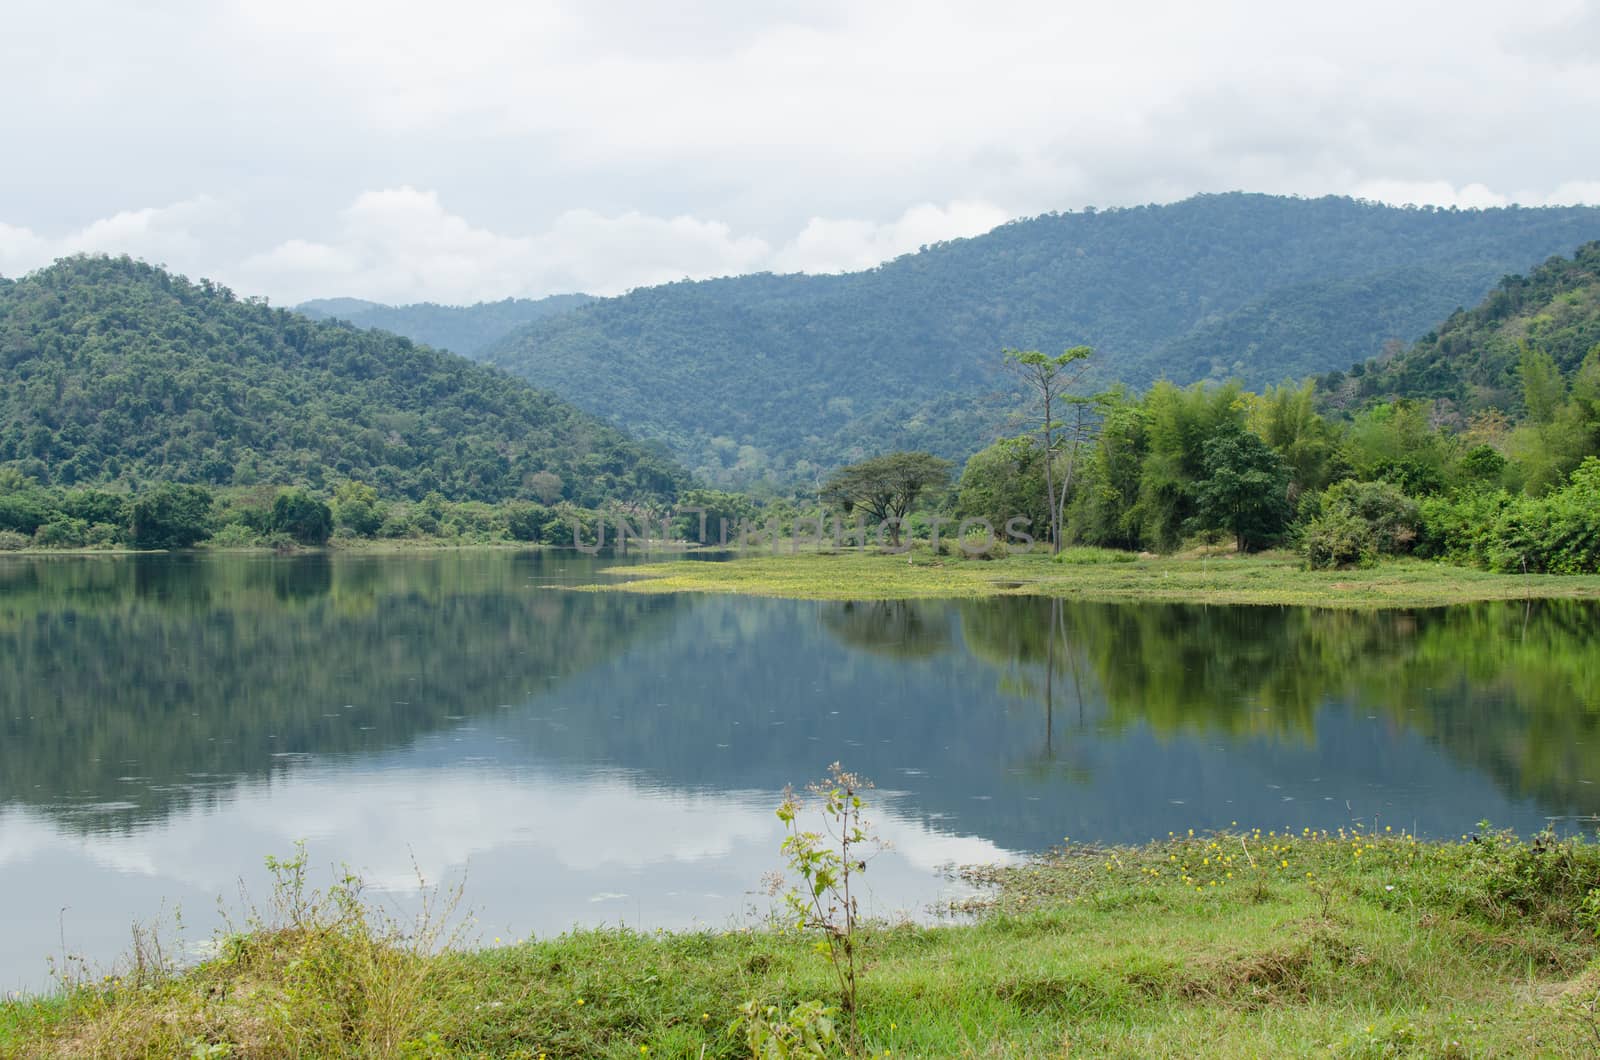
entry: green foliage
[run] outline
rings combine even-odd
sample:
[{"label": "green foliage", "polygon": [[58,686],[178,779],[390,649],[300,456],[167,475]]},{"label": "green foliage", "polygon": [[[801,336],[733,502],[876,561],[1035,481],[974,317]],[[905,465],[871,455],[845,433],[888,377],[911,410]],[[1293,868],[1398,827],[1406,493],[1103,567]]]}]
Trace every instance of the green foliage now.
[{"label": "green foliage", "polygon": [[1535,424],[1548,424],[1567,395],[1567,385],[1555,360],[1547,353],[1524,343],[1520,363],[1526,417]]},{"label": "green foliage", "polygon": [[1059,1056],[1156,1056],[1594,1056],[1594,942],[1577,885],[1595,878],[1595,845],[1543,836],[1524,841],[1491,833],[1446,844],[1397,833],[1243,830],[1178,837],[1137,847],[1067,848],[1009,866],[966,866],[960,876],[989,895],[967,926],[876,928],[862,939],[874,967],[858,1042],[846,1044],[826,1005],[806,999],[823,987],[800,938],[776,931],[646,933],[608,928],[462,953],[405,923],[393,938],[381,909],[349,914],[337,902],[303,918],[316,930],[255,930],[222,937],[202,965],[137,986],[123,980],[84,985],[58,998],[0,1003],[0,1047],[12,1055],[327,1057],[579,1057],[731,1060],[743,1056]]},{"label": "green foliage", "polygon": [[343,528],[360,537],[372,537],[377,535],[383,524],[387,509],[381,504],[376,490],[370,486],[353,481],[340,484],[334,495],[334,513],[337,526]]},{"label": "green foliage", "polygon": [[1430,420],[1430,407],[1427,403],[1403,399],[1372,406],[1354,417],[1345,438],[1345,452],[1356,477],[1363,479],[1383,479],[1414,495],[1426,495],[1444,488],[1458,443],[1454,437],[1440,432]]},{"label": "green foliage", "polygon": [[1425,500],[1422,510],[1426,554],[1502,572],[1576,574],[1600,572],[1600,458],[1590,457],[1572,474],[1566,486],[1541,497],[1518,496],[1505,492],[1464,492],[1450,497]]},{"label": "green foliage", "polygon": [[1309,522],[1302,535],[1302,546],[1312,569],[1328,569],[1356,565],[1371,565],[1379,556],[1405,554],[1411,550],[1418,536],[1421,520],[1418,504],[1389,482],[1345,480],[1329,489],[1321,499],[1321,513]]},{"label": "green foliage", "polygon": [[1262,387],[1375,357],[1387,339],[1412,340],[1461,305],[1475,303],[1501,276],[1600,236],[1600,211],[1589,208],[1462,211],[1403,209],[1339,198],[1301,199],[1227,193],[1167,205],[1048,215],[1007,224],[982,237],[941,243],[864,272],[839,276],[757,275],[644,288],[533,324],[489,349],[486,358],[622,427],[666,444],[703,481],[725,487],[769,475],[793,482],[864,457],[863,438],[881,449],[920,449],[960,461],[998,435],[1018,433],[1006,420],[1018,402],[1013,391],[981,404],[972,397],[995,388],[982,352],[1012,347],[1059,351],[1082,341],[1097,349],[1099,388],[1118,380],[1143,388],[1162,376],[1182,383],[1236,379]]},{"label": "green foliage", "polygon": [[1553,257],[1524,275],[1507,275],[1473,310],[1458,310],[1411,347],[1386,360],[1365,363],[1348,376],[1323,378],[1321,387],[1335,403],[1349,405],[1372,399],[1403,396],[1418,400],[1445,399],[1459,410],[1471,411],[1484,408],[1521,409],[1535,422],[1546,422],[1559,398],[1563,376],[1570,376],[1590,351],[1600,345],[1600,241],[1580,245],[1570,257]]},{"label": "green foliage", "polygon": [[732,1028],[741,1033],[752,1060],[820,1060],[837,1055],[841,1045],[835,1024],[838,1010],[814,1000],[798,1003],[784,1016],[776,1006],[764,1006],[754,1000],[744,1003]]},{"label": "green foliage", "polygon": [[1248,427],[1282,457],[1291,471],[1291,496],[1323,490],[1346,467],[1338,429],[1318,413],[1315,386],[1309,382],[1297,388],[1286,385],[1271,387],[1260,395],[1246,395]]},{"label": "green foliage", "polygon": [[681,493],[676,509],[680,514],[674,525],[674,533],[684,540],[707,544],[712,544],[735,540],[739,525],[756,522],[757,508],[746,494],[708,489],[692,489]]},{"label": "green foliage", "polygon": [[[675,494],[683,476],[672,464],[559,400],[486,367],[393,336],[279,311],[206,281],[195,283],[127,258],[76,257],[0,287],[0,461],[45,485],[162,481],[215,486],[298,485],[320,491],[350,478],[371,485],[381,496],[419,498],[433,490],[452,500],[494,501],[538,495],[547,472],[566,484],[568,498],[590,507],[616,499],[663,502]],[[32,534],[14,526],[16,513],[0,513],[0,525]]]},{"label": "green foliage", "polygon": [[269,531],[286,535],[298,544],[316,546],[324,545],[331,535],[333,528],[333,513],[329,506],[302,490],[297,489],[280,493],[274,501],[268,525]]},{"label": "green foliage", "polygon": [[1139,473],[1138,499],[1132,513],[1144,540],[1163,552],[1176,548],[1198,515],[1196,485],[1207,476],[1205,443],[1220,433],[1242,429],[1244,410],[1239,387],[1232,384],[1212,388],[1198,385],[1183,389],[1166,382],[1156,384],[1144,398],[1145,449]]},{"label": "green foliage", "polygon": [[1196,522],[1202,529],[1226,531],[1232,534],[1239,552],[1254,551],[1276,540],[1287,526],[1292,510],[1287,496],[1291,474],[1287,463],[1264,441],[1248,431],[1224,429],[1204,442],[1204,476],[1196,488]]},{"label": "green foliage", "polygon": [[318,320],[338,319],[362,328],[381,329],[442,350],[448,350],[469,357],[477,357],[484,349],[530,323],[558,316],[595,300],[584,294],[561,294],[538,299],[510,299],[467,306],[449,306],[427,303],[393,306],[352,298],[317,299],[295,306],[295,311]]},{"label": "green foliage", "polygon": [[[864,815],[865,803],[861,793],[873,787],[869,781],[848,772],[837,762],[830,765],[828,777],[809,786],[819,805],[809,807],[788,788],[776,813],[788,832],[780,848],[790,869],[799,876],[801,884],[784,895],[796,930],[821,935],[815,947],[829,957],[838,983],[840,1001],[850,1044],[859,1044],[860,915],[857,878],[866,871],[871,850],[881,847]],[[805,829],[802,818],[809,813],[820,813],[823,832]]]},{"label": "green foliage", "polygon": [[1066,565],[1075,566],[1097,565],[1111,563],[1130,563],[1138,561],[1137,555],[1124,551],[1093,547],[1080,546],[1065,549],[1053,558],[1054,562]]},{"label": "green foliage", "polygon": [[[506,511],[506,523],[508,531],[513,539],[530,543],[542,541],[545,528],[551,521],[552,514],[550,509],[542,505],[530,503],[512,504]],[[555,539],[551,543],[557,543],[560,539]]]},{"label": "green foliage", "polygon": [[926,492],[943,488],[948,484],[951,468],[949,462],[927,453],[913,452],[897,452],[869,459],[841,469],[822,488],[820,495],[824,502],[839,507],[847,516],[859,509],[871,521],[884,527],[892,545],[899,545],[906,517],[917,500]]},{"label": "green foliage", "polygon": [[1505,456],[1488,444],[1479,444],[1463,454],[1457,466],[1458,475],[1464,483],[1474,485],[1497,483],[1502,479],[1509,464]]},{"label": "green foliage", "polygon": [[955,513],[958,518],[984,519],[999,533],[1012,518],[1021,517],[1029,522],[1017,525],[1024,530],[1048,526],[1048,502],[1045,498],[1042,445],[1031,436],[1002,439],[973,455],[963,469],[957,489]]},{"label": "green foliage", "polygon": [[209,491],[199,486],[170,484],[162,484],[135,499],[131,507],[130,542],[138,549],[166,549],[190,547],[205,539],[209,534],[212,497]]},{"label": "green foliage", "polygon": [[1302,531],[1302,548],[1312,569],[1333,569],[1352,566],[1367,566],[1375,562],[1377,554],[1366,522],[1347,509],[1328,510],[1310,521]]}]

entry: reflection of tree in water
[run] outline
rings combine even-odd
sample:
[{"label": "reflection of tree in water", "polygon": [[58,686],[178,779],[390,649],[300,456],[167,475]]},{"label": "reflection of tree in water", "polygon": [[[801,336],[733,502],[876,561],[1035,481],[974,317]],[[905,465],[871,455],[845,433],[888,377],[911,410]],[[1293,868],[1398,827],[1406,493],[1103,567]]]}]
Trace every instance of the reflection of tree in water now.
[{"label": "reflection of tree in water", "polygon": [[660,626],[676,599],[548,592],[528,586],[531,560],[510,553],[401,558],[136,557],[130,560],[5,564],[0,572],[0,801],[38,805],[84,829],[131,825],[215,795],[243,778],[269,775],[292,755],[361,753],[402,746],[461,717],[520,702],[620,651],[629,640]]},{"label": "reflection of tree in water", "polygon": [[949,649],[953,640],[949,623],[943,613],[931,621],[926,608],[913,600],[848,602],[826,606],[819,616],[823,626],[851,647],[895,658],[915,659],[937,655]]},{"label": "reflection of tree in water", "polygon": [[1600,803],[1595,752],[1600,738],[1600,605],[1582,601],[1499,602],[1429,610],[1368,612],[1301,608],[1094,604],[1036,598],[963,603],[963,636],[968,649],[1002,671],[1002,688],[1041,703],[1045,712],[1044,758],[1054,753],[1062,699],[1083,709],[1086,678],[1103,713],[1097,724],[1114,729],[1142,724],[1163,735],[1215,730],[1236,737],[1266,734],[1314,742],[1317,711],[1330,702],[1347,701],[1421,733],[1459,759],[1489,771],[1505,789],[1571,813],[1593,813]]}]

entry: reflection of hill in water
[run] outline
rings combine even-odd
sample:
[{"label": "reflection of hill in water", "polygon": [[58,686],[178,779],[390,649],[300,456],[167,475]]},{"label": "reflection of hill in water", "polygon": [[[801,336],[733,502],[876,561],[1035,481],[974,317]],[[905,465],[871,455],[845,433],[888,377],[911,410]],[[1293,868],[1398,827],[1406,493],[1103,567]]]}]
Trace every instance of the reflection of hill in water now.
[{"label": "reflection of hill in water", "polygon": [[135,824],[226,793],[240,779],[271,775],[298,754],[358,754],[405,746],[455,717],[518,703],[618,652],[627,639],[656,629],[675,607],[673,598],[580,595],[531,587],[558,566],[581,568],[587,561],[539,554],[482,553],[396,558],[144,557],[0,563],[0,802],[30,803],[85,829]]},{"label": "reflection of hill in water", "polygon": [[911,796],[909,810],[1014,847],[1050,842],[1065,830],[1121,838],[1141,838],[1175,826],[1249,819],[1269,824],[1341,823],[1356,815],[1429,807],[1440,827],[1486,815],[1529,827],[1548,814],[1593,813],[1600,803],[1592,777],[1600,709],[1600,679],[1587,664],[1598,639],[1595,606],[1565,602],[1373,613],[1265,608],[1097,605],[1018,598],[965,603],[817,604],[711,598],[699,600],[670,631],[494,725],[524,753],[638,769],[680,788],[770,787],[808,778],[834,757]]},{"label": "reflection of hill in water", "polygon": [[[1018,849],[1073,835],[1137,840],[1182,824],[1335,824],[1357,814],[1426,808],[1443,827],[1487,816],[1525,826],[1543,813],[1594,813],[1600,806],[1593,763],[1600,748],[1600,607],[1578,603],[1497,604],[1413,612],[1101,605],[1019,598],[957,603],[818,603],[540,591],[534,582],[591,579],[582,557],[478,553],[403,557],[212,557],[0,562],[0,801],[41,808],[74,829],[129,826],[229,792],[237,780],[275,775],[297,754],[373,756],[423,743],[426,754],[567,771],[619,766],[677,790],[773,789],[808,779],[836,758],[904,794],[903,812]],[[462,744],[425,740],[448,729]]]}]

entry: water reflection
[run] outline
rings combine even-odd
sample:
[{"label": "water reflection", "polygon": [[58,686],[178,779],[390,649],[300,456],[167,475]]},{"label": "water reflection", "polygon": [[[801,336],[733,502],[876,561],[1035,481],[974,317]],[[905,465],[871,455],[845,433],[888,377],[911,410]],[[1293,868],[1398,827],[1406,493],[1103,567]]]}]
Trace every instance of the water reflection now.
[{"label": "water reflection", "polygon": [[1599,810],[1600,678],[1596,605],[1569,601],[1362,614],[1298,609],[1101,605],[1019,598],[957,603],[826,603],[571,593],[560,584],[595,580],[597,560],[541,553],[381,557],[202,557],[0,561],[0,870],[8,901],[0,915],[0,985],[35,984],[65,925],[69,943],[101,958],[120,949],[130,921],[177,901],[201,935],[216,897],[300,837],[321,865],[345,861],[395,888],[413,880],[412,858],[431,880],[464,872],[489,935],[558,930],[578,922],[725,923],[776,860],[775,796],[837,759],[876,779],[898,853],[874,873],[881,909],[915,909],[940,890],[931,865],[1041,848],[1061,839],[1140,840],[1192,825],[1337,826],[1355,818],[1451,834],[1484,817],[1523,829]]}]

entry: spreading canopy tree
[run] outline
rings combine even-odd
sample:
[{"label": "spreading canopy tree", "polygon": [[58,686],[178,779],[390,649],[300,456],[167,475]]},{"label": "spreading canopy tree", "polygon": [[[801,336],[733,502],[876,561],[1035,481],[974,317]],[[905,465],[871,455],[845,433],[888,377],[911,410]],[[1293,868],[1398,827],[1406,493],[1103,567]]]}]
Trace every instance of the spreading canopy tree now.
[{"label": "spreading canopy tree", "polygon": [[918,498],[927,490],[944,487],[948,483],[952,464],[927,452],[894,452],[842,468],[822,487],[821,496],[826,503],[838,505],[848,515],[859,508],[885,528],[893,545],[899,546],[902,522]]}]

